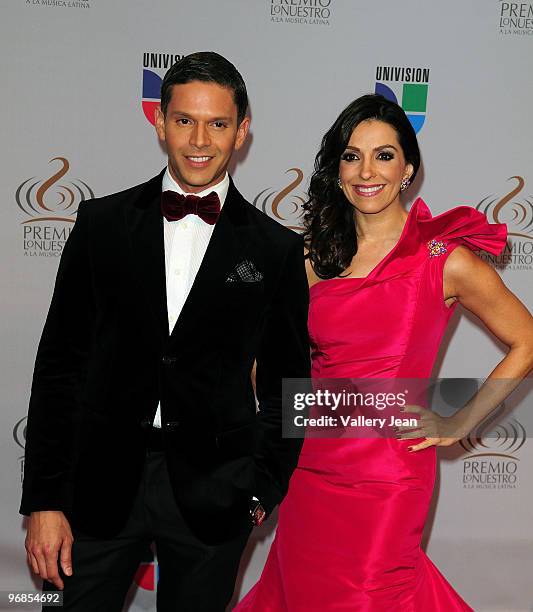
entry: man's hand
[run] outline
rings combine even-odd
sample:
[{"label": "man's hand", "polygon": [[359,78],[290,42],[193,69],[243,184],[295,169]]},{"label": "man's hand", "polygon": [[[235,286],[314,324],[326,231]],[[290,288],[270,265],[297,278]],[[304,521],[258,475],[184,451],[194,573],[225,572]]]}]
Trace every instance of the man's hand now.
[{"label": "man's hand", "polygon": [[42,578],[51,582],[61,590],[65,587],[59,574],[58,563],[58,553],[62,570],[66,576],[72,575],[72,566],[71,553],[73,538],[70,526],[62,511],[41,511],[32,513],[29,519],[28,528],[25,544],[29,564],[34,572]]}]

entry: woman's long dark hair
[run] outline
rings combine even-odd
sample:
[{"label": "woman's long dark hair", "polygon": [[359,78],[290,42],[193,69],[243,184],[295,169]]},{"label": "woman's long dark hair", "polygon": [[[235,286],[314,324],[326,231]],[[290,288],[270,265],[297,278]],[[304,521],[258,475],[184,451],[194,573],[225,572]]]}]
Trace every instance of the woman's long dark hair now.
[{"label": "woman's long dark hair", "polygon": [[363,121],[374,119],[387,123],[395,129],[407,163],[412,164],[414,169],[411,180],[416,176],[420,163],[420,154],[415,132],[402,107],[380,95],[370,94],[358,98],[345,108],[322,139],[321,147],[315,159],[315,165],[309,188],[309,199],[304,206],[304,237],[310,261],[315,272],[320,278],[327,279],[339,276],[350,264],[357,251],[357,241],[353,205],[347,200],[338,184],[339,163],[354,129]]}]

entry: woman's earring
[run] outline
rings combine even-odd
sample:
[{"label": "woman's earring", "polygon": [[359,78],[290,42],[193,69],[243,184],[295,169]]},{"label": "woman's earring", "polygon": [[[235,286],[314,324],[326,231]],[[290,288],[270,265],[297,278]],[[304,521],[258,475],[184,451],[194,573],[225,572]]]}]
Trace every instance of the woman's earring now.
[{"label": "woman's earring", "polygon": [[401,181],[401,191],[404,191],[409,187],[410,183],[410,179],[406,177]]},{"label": "woman's earring", "polygon": [[337,179],[337,183],[338,187],[342,190],[343,189],[342,184],[340,177]]}]

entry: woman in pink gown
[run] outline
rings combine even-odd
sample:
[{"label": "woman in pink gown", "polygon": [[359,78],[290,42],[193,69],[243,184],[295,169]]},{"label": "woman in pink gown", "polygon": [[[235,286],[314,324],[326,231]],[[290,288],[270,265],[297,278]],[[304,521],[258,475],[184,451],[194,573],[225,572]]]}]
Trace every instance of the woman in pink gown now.
[{"label": "woman in pink gown", "polygon": [[[345,109],[323,140],[316,162],[306,212],[310,291],[309,326],[314,378],[429,378],[446,326],[459,301],[474,313],[511,349],[490,377],[521,379],[533,365],[533,322],[525,307],[507,290],[496,273],[470,251],[482,249],[497,254],[506,243],[506,226],[488,224],[484,215],[465,205],[433,217],[424,202],[417,198],[407,215],[400,203],[399,193],[414,179],[420,160],[414,131],[401,108],[377,95],[360,98]],[[235,610],[239,612],[447,612],[471,610],[422,551],[421,539],[435,483],[436,446],[454,444],[461,436],[438,435],[444,425],[450,432],[450,421],[426,410],[419,430],[394,437],[340,438],[307,438],[285,499],[280,507],[277,532],[260,580]],[[495,405],[480,409],[468,405],[453,417],[452,430],[465,433],[486,416]]]}]

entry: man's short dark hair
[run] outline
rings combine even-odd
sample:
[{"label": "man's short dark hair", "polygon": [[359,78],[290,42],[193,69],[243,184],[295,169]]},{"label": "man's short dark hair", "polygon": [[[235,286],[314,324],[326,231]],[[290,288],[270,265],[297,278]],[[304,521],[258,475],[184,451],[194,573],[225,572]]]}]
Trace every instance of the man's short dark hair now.
[{"label": "man's short dark hair", "polygon": [[161,87],[161,108],[164,115],[172,96],[172,89],[174,85],[184,84],[194,81],[211,82],[232,90],[235,104],[237,108],[238,125],[244,119],[248,106],[248,98],[245,83],[240,73],[232,63],[218,53],[212,52],[198,52],[186,56],[172,65],[165,75]]}]

